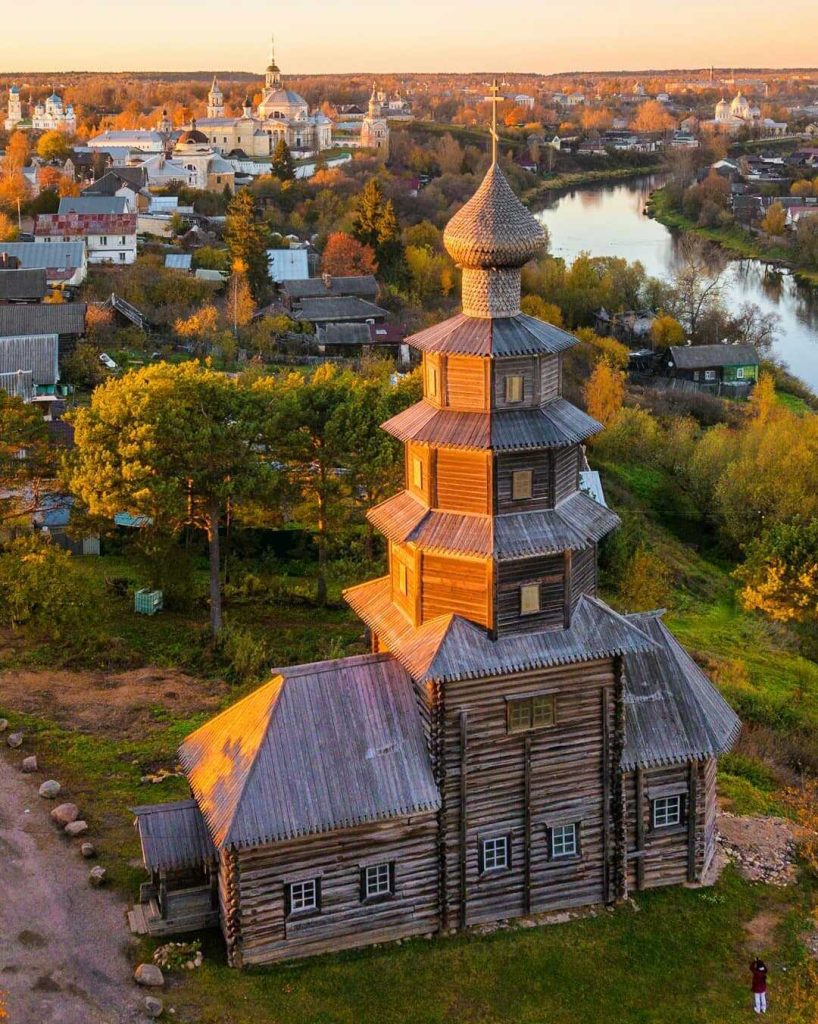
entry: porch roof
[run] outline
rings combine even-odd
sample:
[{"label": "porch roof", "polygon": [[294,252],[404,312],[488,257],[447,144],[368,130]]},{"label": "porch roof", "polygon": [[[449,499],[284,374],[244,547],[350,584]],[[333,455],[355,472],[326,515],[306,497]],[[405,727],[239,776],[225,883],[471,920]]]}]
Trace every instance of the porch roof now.
[{"label": "porch roof", "polygon": [[141,845],[144,863],[150,871],[175,870],[201,866],[216,859],[216,851],[201,813],[194,799],[142,806],[132,808]]}]

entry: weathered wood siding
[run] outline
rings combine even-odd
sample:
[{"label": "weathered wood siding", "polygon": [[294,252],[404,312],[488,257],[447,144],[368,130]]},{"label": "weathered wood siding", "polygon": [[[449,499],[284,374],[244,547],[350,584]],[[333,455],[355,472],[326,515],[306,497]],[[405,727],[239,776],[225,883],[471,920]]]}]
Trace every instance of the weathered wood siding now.
[{"label": "weathered wood siding", "polygon": [[491,568],[490,559],[482,560],[423,554],[421,566],[422,593],[421,598],[422,620],[426,621],[442,614],[454,613],[460,614],[482,625],[490,626]]},{"label": "weathered wood siding", "polygon": [[422,361],[423,385],[424,396],[430,403],[442,408],[445,392],[444,367],[444,361],[438,353],[424,353]]},{"label": "weathered wood siding", "polygon": [[[565,622],[565,561],[562,555],[537,558],[529,558],[499,563],[497,571],[497,633],[509,632],[534,631],[551,625],[558,626]],[[540,596],[540,612],[521,615],[520,606],[520,586],[531,583],[539,584]]]},{"label": "weathered wood siding", "polygon": [[489,383],[490,367],[487,358],[449,355],[445,360],[445,403],[447,407],[460,411],[489,411]]},{"label": "weathered wood siding", "polygon": [[[393,602],[408,615],[412,622],[417,623],[417,597],[419,590],[418,565],[418,555],[415,549],[401,544],[389,543],[389,565]],[[401,565],[405,566],[407,586],[405,594],[400,588]]]},{"label": "weathered wood siding", "polygon": [[436,507],[442,510],[472,513],[487,514],[491,511],[490,504],[491,489],[490,472],[490,453],[441,448],[437,450],[436,469]]},{"label": "weathered wood siding", "polygon": [[[438,926],[437,903],[438,868],[436,815],[431,814],[397,820],[237,852],[235,868],[240,938],[236,947],[236,961],[245,966],[308,955],[434,932]],[[320,877],[321,911],[308,917],[286,916],[285,886],[288,882]],[[362,902],[360,875],[363,866],[383,862],[395,862],[395,896],[376,902]]]},{"label": "weathered wood siding", "polygon": [[546,402],[559,396],[561,392],[561,372],[560,357],[556,355],[545,355],[540,358],[540,402]]},{"label": "weathered wood siding", "polygon": [[[614,667],[610,659],[506,677],[446,683],[437,697],[434,749],[444,805],[441,814],[442,860],[447,925],[469,924],[605,900],[605,794],[610,788],[610,759],[608,783],[604,782],[606,738],[613,726]],[[508,734],[505,703],[510,696],[553,692],[556,702],[556,724],[551,728]],[[548,825],[580,823],[581,856],[569,861],[549,860]],[[511,869],[496,873],[479,874],[479,842],[484,837],[511,835]],[[465,751],[461,741],[461,712],[466,716]]]},{"label": "weathered wood siding", "polygon": [[554,503],[557,504],[577,491],[579,484],[579,472],[581,453],[579,445],[557,449],[553,452],[554,467]]},{"label": "weathered wood siding", "polygon": [[[436,459],[436,451],[427,445],[412,442],[408,442],[405,447],[405,469],[406,487],[415,496],[427,505],[431,505],[433,498],[433,484],[435,475],[434,466]],[[420,486],[416,485],[415,460],[419,461],[421,468],[421,477]]]},{"label": "weathered wood siding", "polygon": [[[497,512],[541,510],[553,507],[551,468],[552,460],[548,450],[541,449],[497,456],[495,463]],[[532,486],[532,498],[524,500],[512,500],[512,474],[519,470],[529,470],[533,471]]]},{"label": "weathered wood siding", "polygon": [[[500,409],[512,408],[516,409],[534,407],[540,403],[540,371],[536,357],[516,357],[499,359],[495,360],[493,374],[493,399],[494,407]],[[523,380],[523,392],[522,401],[510,403],[506,401],[506,380],[507,376],[521,376]]]},{"label": "weathered wood siding", "polygon": [[572,552],[571,565],[571,606],[575,607],[582,594],[596,595],[597,585],[597,562],[595,545],[586,549]]},{"label": "weathered wood siding", "polygon": [[701,812],[703,819],[702,861],[701,866],[702,874],[706,873],[716,852],[716,827],[717,805],[716,789],[717,781],[717,763],[716,758],[708,758],[701,767],[701,777],[700,792],[703,805]]}]

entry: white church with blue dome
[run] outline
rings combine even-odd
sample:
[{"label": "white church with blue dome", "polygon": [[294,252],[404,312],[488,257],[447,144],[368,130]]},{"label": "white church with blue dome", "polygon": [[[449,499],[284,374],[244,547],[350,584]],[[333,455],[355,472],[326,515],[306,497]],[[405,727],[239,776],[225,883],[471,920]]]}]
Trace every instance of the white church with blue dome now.
[{"label": "white church with blue dome", "polygon": [[19,86],[12,85],[9,92],[7,115],[3,125],[8,132],[18,127],[29,127],[35,131],[61,130],[74,135],[77,127],[76,117],[72,103],[65,104],[62,98],[54,91],[44,100],[39,101],[31,107],[30,122],[25,119]]}]

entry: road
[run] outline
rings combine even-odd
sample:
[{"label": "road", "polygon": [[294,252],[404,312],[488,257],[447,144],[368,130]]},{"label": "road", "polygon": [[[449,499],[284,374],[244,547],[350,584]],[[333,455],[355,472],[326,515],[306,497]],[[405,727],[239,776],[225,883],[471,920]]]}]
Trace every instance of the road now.
[{"label": "road", "polygon": [[87,881],[91,863],[80,856],[77,840],[71,841],[60,835],[48,816],[55,803],[40,798],[37,789],[44,775],[24,776],[16,766],[24,755],[17,750],[7,758],[0,756],[0,990],[5,1000],[9,1024],[128,1024],[145,1019],[138,1011],[144,994],[135,987],[126,955],[128,936],[122,903],[112,891],[92,888]]}]

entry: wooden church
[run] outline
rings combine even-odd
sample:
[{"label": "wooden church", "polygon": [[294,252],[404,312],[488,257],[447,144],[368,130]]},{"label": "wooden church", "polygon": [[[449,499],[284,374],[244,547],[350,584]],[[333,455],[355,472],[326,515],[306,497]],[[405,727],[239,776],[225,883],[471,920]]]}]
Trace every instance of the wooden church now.
[{"label": "wooden church", "polygon": [[619,523],[612,511],[578,488],[584,442],[602,426],[561,396],[561,356],[576,341],[570,334],[520,312],[520,268],[544,247],[542,228],[515,196],[495,161],[475,195],[447,225],[444,243],[463,274],[462,313],[408,339],[423,355],[424,398],[383,426],[405,444],[405,490],[369,512],[388,542],[388,575],[348,590],[346,598],[372,633],[372,654],[276,670],[271,681],[194,732],[179,750],[192,799],[134,809],[150,880],[132,914],[132,927],[157,933],[220,924],[232,966],[257,964],[624,898],[632,890],[702,879],[715,852],[716,756],[730,748],[740,729],[736,716],[655,613],[621,616],[597,597],[597,543]]}]

